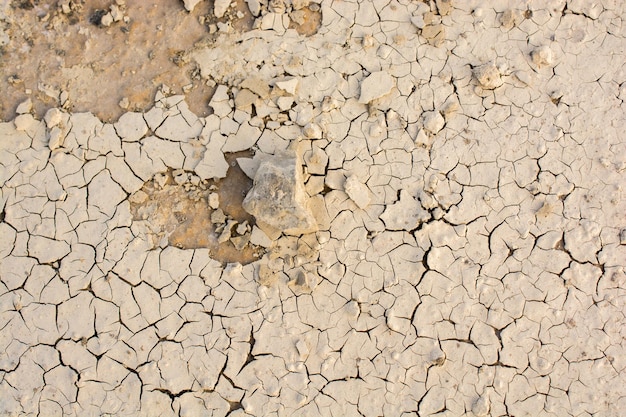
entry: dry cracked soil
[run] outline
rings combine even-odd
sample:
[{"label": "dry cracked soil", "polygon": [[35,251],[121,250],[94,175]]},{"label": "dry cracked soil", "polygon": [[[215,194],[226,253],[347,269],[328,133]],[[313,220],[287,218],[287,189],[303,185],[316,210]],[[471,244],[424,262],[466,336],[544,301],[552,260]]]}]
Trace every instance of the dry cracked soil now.
[{"label": "dry cracked soil", "polygon": [[0,416],[621,416],[626,403],[626,6],[619,0],[135,0],[0,0]]}]

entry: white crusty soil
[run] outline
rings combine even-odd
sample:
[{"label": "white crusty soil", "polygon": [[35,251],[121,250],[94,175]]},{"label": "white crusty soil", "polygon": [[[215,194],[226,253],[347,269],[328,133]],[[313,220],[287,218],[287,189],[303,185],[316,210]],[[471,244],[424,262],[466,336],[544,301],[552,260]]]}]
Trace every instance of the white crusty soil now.
[{"label": "white crusty soil", "polygon": [[[239,34],[221,22],[211,25],[211,41],[188,48],[203,81],[216,88],[207,117],[194,114],[182,97],[161,89],[151,110],[126,113],[115,123],[105,123],[93,115],[52,108],[41,121],[32,115],[33,103],[19,105],[16,118],[0,125],[0,416],[69,416],[620,416],[626,409],[626,139],[626,10],[621,0],[437,1],[383,0],[247,0],[256,22],[253,30]],[[280,223],[237,221],[222,213],[222,189],[235,163],[252,178],[262,164],[286,151],[295,152],[303,170],[292,179],[316,224],[308,234],[283,233]],[[239,248],[258,247],[256,261],[221,263],[204,247],[186,249],[153,239],[154,217],[132,215],[137,204],[150,205],[145,183],[158,188],[179,186],[207,202],[211,239]],[[215,15],[232,16],[235,2],[216,1]],[[193,215],[172,200],[172,223]],[[183,1],[186,9],[201,8],[200,1]],[[250,151],[232,159],[226,153]]]}]

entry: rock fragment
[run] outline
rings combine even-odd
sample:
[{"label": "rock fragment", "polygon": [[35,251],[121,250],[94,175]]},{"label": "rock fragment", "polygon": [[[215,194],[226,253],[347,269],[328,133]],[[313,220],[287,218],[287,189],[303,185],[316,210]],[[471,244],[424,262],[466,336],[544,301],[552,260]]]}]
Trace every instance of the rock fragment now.
[{"label": "rock fragment", "polygon": [[545,45],[535,49],[531,53],[531,58],[533,62],[536,66],[540,68],[544,66],[551,66],[553,63],[553,56],[552,51],[550,47]]},{"label": "rock fragment", "polygon": [[48,128],[52,128],[56,126],[63,121],[65,115],[62,111],[57,108],[50,108],[46,113],[44,117],[44,119]]},{"label": "rock fragment", "polygon": [[270,89],[267,83],[263,79],[256,77],[249,77],[242,82],[240,86],[243,89],[247,89],[254,93],[261,98],[264,99],[268,98],[270,94]]},{"label": "rock fragment", "polygon": [[250,231],[249,228],[248,222],[246,221],[245,221],[242,223],[237,225],[236,231],[238,235],[243,235]]},{"label": "rock fragment", "polygon": [[217,18],[219,18],[223,17],[227,10],[230,5],[230,0],[215,0],[214,5],[214,13]]},{"label": "rock fragment", "polygon": [[226,216],[222,209],[217,208],[219,209],[217,209],[211,213],[211,222],[215,225],[217,225],[224,224],[226,220]]},{"label": "rock fragment", "polygon": [[436,3],[437,9],[440,15],[443,16],[449,15],[453,8],[452,4],[452,0],[436,0]]},{"label": "rock fragment", "polygon": [[24,114],[29,113],[32,109],[32,101],[29,97],[28,99],[19,104],[16,110],[17,115],[18,114]]},{"label": "rock fragment", "polygon": [[237,220],[228,220],[221,233],[218,238],[218,242],[220,243],[224,243],[231,239],[232,235],[232,228],[237,224]]},{"label": "rock fragment", "polygon": [[213,110],[215,115],[219,116],[221,118],[226,116],[233,110],[233,106],[231,104],[228,91],[229,91],[228,87],[224,85],[218,85],[214,94],[209,103],[209,105]]},{"label": "rock fragment", "polygon": [[100,23],[101,25],[105,27],[109,27],[113,22],[114,21],[113,16],[109,13],[107,13],[101,18]]},{"label": "rock fragment", "polygon": [[344,189],[350,198],[360,209],[364,209],[369,205],[370,201],[370,196],[368,187],[360,181],[355,175],[350,175],[352,176],[348,177],[344,185]]},{"label": "rock fragment", "polygon": [[258,169],[260,162],[260,158],[237,158],[237,162],[240,168],[249,178],[254,179],[255,174]]},{"label": "rock fragment", "polygon": [[201,0],[183,0],[184,5],[185,9],[189,12],[192,12],[198,3],[200,3]]},{"label": "rock fragment", "polygon": [[229,135],[222,149],[222,152],[236,152],[245,150],[251,148],[257,141],[261,135],[261,129],[246,123],[240,125],[235,135]]},{"label": "rock fragment", "polygon": [[422,123],[425,131],[429,133],[434,135],[438,133],[443,128],[445,124],[445,120],[441,113],[437,111],[431,111],[425,112],[422,116]]},{"label": "rock fragment", "polygon": [[485,89],[494,89],[502,85],[503,81],[501,77],[501,74],[495,63],[489,62],[478,67],[474,68],[473,74],[481,86]]},{"label": "rock fragment", "polygon": [[244,110],[248,109],[250,105],[254,104],[258,98],[255,93],[247,89],[243,89],[238,92],[235,98],[235,107],[240,110]]},{"label": "rock fragment", "polygon": [[250,237],[250,241],[253,245],[260,246],[267,248],[271,246],[273,241],[260,229],[256,226],[253,226],[252,231]]},{"label": "rock fragment", "polygon": [[204,153],[203,157],[195,168],[195,172],[201,179],[205,180],[209,178],[224,178],[228,170],[229,166],[221,149],[225,142],[225,139],[218,134],[214,134],[209,142]]},{"label": "rock fragment", "polygon": [[295,95],[296,94],[299,83],[299,82],[298,78],[293,77],[289,77],[282,80],[276,82],[276,86],[278,87],[286,92],[291,95]]},{"label": "rock fragment", "polygon": [[244,235],[233,237],[231,237],[230,240],[234,247],[239,251],[243,250],[245,247],[250,241],[250,234],[246,234]]},{"label": "rock fragment", "polygon": [[210,207],[215,210],[215,209],[219,208],[219,194],[217,193],[212,193],[209,195],[208,202]]},{"label": "rock fragment", "polygon": [[129,19],[125,16],[124,12],[125,6],[122,2],[122,4],[115,5],[111,5],[110,8],[110,13],[114,21],[117,22],[122,21],[122,20],[126,21]]},{"label": "rock fragment", "polygon": [[286,154],[267,159],[261,163],[255,175],[253,187],[247,195],[242,204],[244,209],[258,220],[291,235],[297,235],[312,232],[317,229],[317,223],[308,206],[308,199],[303,182],[300,162],[297,157],[291,154]]}]

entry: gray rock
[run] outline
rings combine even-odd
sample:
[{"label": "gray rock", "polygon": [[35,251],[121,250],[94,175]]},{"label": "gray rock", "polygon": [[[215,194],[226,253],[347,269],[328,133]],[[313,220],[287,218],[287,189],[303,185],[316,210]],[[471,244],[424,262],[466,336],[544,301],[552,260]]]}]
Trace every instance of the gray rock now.
[{"label": "gray rock", "polygon": [[308,197],[305,191],[302,177],[301,164],[294,154],[286,154],[273,157],[262,161],[255,175],[253,187],[247,195],[243,202],[243,208],[258,220],[276,228],[287,234],[296,235],[317,231],[317,223],[308,205]]}]

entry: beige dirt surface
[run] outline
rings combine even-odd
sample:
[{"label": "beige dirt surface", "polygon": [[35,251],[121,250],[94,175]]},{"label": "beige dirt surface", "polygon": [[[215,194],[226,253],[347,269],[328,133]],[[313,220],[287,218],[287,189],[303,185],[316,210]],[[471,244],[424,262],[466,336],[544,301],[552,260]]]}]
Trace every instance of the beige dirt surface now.
[{"label": "beige dirt surface", "polygon": [[0,416],[279,417],[426,417],[622,417],[626,405],[626,2],[611,0],[0,0]]}]

